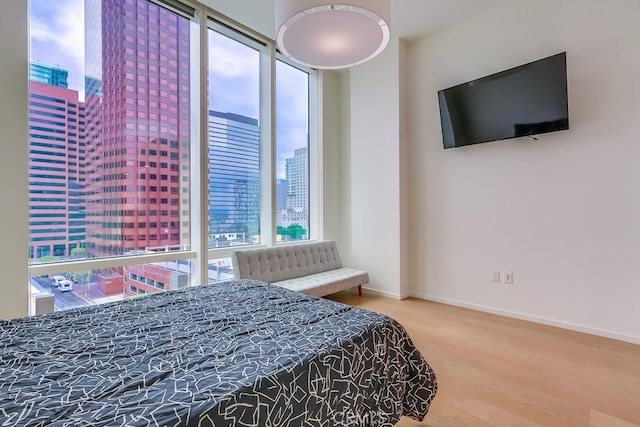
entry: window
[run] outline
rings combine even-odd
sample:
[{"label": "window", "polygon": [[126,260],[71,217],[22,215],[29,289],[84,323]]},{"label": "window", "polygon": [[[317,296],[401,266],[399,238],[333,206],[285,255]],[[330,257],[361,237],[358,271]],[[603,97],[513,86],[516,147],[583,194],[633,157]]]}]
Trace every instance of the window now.
[{"label": "window", "polygon": [[[280,241],[310,238],[309,153],[313,145],[309,136],[310,71],[276,60],[270,42],[259,35],[242,32],[205,5],[193,10],[172,0],[67,0],[63,2],[29,0],[31,37],[29,184],[30,287],[54,293],[56,310],[231,278],[230,252],[236,245],[275,244]],[[61,270],[75,284],[63,293],[46,277]],[[277,179],[287,181],[283,203],[272,207],[272,184]],[[276,72],[277,109],[271,101],[274,64]],[[209,88],[206,105],[201,105],[201,86]],[[206,55],[200,58],[200,43],[206,43]],[[286,230],[276,236],[275,223]],[[276,169],[264,154],[273,155]],[[207,72],[203,74],[201,64],[207,63]],[[277,141],[271,141],[274,128]]]},{"label": "window", "polygon": [[[208,181],[209,197],[208,204],[209,228],[208,237],[209,247],[217,247],[260,243],[260,126],[259,122],[260,102],[260,49],[264,47],[247,37],[211,21],[209,32],[209,106],[208,129]],[[234,72],[229,72],[229,64],[233,64]]]},{"label": "window", "polygon": [[308,113],[309,97],[309,78],[308,73],[279,59],[276,64],[276,101],[277,145],[276,152],[277,164],[276,199],[277,237],[281,241],[308,239],[310,226],[309,215],[309,117]]},{"label": "window", "polygon": [[[171,181],[157,178],[157,174],[144,175],[140,171],[156,172],[160,158],[155,147],[159,140],[189,141],[191,121],[188,110],[191,89],[189,85],[170,85],[168,81],[149,83],[149,78],[159,74],[146,70],[141,75],[140,66],[150,51],[147,40],[164,39],[163,47],[156,46],[154,53],[167,57],[165,67],[179,79],[190,76],[189,44],[192,32],[198,28],[187,18],[147,0],[128,0],[121,3],[77,0],[55,5],[46,0],[31,0],[31,27],[40,29],[31,36],[31,62],[47,79],[30,80],[30,98],[39,100],[42,105],[30,110],[30,123],[43,123],[41,112],[48,113],[49,106],[65,106],[62,110],[56,109],[63,120],[52,122],[42,132],[75,135],[67,130],[77,126],[69,124],[70,108],[77,109],[87,117],[80,139],[92,155],[78,158],[86,167],[77,173],[84,177],[84,184],[78,186],[76,202],[85,216],[86,226],[79,238],[89,257],[97,258],[126,255],[134,251],[154,250],[135,238],[127,237],[138,233],[125,230],[125,222],[144,219],[135,214],[135,210],[159,208],[160,199],[156,197],[138,197],[137,187],[154,189]],[[176,101],[167,100],[167,120],[158,124],[156,132],[146,129],[147,120],[139,120],[151,110],[146,105],[148,88],[165,91]],[[85,26],[82,32],[88,45],[96,47],[86,57],[82,38],[73,46],[63,44],[64,35],[75,29],[60,25],[56,14],[72,13],[80,18],[84,9]],[[61,156],[67,168],[59,174],[68,178],[70,159],[77,157],[65,150],[69,143],[65,136],[62,150],[32,151],[29,167],[38,166],[51,156]],[[189,245],[189,239],[168,239],[157,242],[166,248],[182,248]],[[50,192],[51,181],[32,181],[29,190]],[[189,157],[189,146],[177,145],[174,155],[178,158]],[[120,81],[126,75],[145,77],[130,85],[121,86]],[[54,200],[42,199],[31,202],[30,209],[47,206]],[[57,237],[65,236],[66,230],[49,233],[52,248]],[[63,260],[71,256],[69,252],[54,250],[54,256]],[[44,140],[38,135],[31,135],[30,146],[36,146]],[[64,188],[64,204],[71,205],[70,188]],[[130,48],[124,41],[134,37],[140,42]],[[163,19],[167,26],[149,25],[149,21]],[[66,64],[57,66],[61,59],[70,58]],[[135,28],[146,28],[145,32],[136,34]],[[189,181],[180,184],[189,192]],[[120,223],[120,227],[106,227],[112,223]],[[32,236],[40,230],[34,227],[30,231]],[[51,32],[44,37],[41,33],[44,29]],[[63,72],[67,79],[55,78]],[[114,208],[124,203],[128,209]],[[129,59],[125,64],[120,61],[123,56]]]}]

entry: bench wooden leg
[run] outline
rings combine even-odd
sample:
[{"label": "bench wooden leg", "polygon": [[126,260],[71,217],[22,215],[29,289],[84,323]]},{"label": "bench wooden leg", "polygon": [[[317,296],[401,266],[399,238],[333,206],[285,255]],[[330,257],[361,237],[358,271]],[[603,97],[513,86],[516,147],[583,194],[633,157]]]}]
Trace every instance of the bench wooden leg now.
[{"label": "bench wooden leg", "polygon": [[359,296],[362,296],[362,285],[358,285],[358,290]]}]

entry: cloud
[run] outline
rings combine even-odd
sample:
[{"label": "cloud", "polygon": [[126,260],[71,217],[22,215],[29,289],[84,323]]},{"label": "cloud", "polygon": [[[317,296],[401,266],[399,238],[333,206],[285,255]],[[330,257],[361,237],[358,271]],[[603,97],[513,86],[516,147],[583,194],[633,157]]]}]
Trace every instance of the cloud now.
[{"label": "cloud", "polygon": [[222,112],[229,112],[259,119],[260,93],[259,67],[260,53],[254,49],[213,30],[209,30],[209,56],[208,60],[209,76],[209,100],[210,108]]},{"label": "cloud", "polygon": [[256,50],[223,34],[213,30],[209,30],[209,49],[210,53],[209,60],[209,71],[221,77],[229,77],[254,74],[251,70],[255,70],[258,65],[259,57],[259,52]]},{"label": "cloud", "polygon": [[309,104],[308,83],[308,74],[279,60],[276,65],[276,119],[277,127],[276,131],[277,143],[277,178],[285,178],[285,169],[286,159],[294,156],[295,149],[307,146],[308,140],[308,108]]},{"label": "cloud", "polygon": [[[209,108],[217,111],[233,113],[259,119],[260,96],[259,91],[260,86],[259,67],[260,54],[256,50],[218,32],[209,29]],[[285,160],[294,156],[295,149],[305,147],[308,141],[308,74],[278,60],[276,67],[276,100],[277,174],[278,178],[285,178]]]},{"label": "cloud", "polygon": [[31,42],[30,51],[31,61],[59,67],[69,71],[69,87],[79,91],[84,91],[84,0],[60,0],[53,2],[49,0],[31,0],[30,33]]},{"label": "cloud", "polygon": [[308,74],[279,60],[276,66],[276,99],[277,119],[279,124],[285,129],[289,131],[306,135],[308,132],[308,115],[303,113],[308,110],[309,98],[308,88],[309,86],[309,79]]}]

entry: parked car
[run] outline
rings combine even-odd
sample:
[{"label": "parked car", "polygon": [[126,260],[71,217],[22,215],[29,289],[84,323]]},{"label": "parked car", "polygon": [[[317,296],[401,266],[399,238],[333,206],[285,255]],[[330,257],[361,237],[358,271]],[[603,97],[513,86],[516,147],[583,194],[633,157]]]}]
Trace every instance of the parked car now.
[{"label": "parked car", "polygon": [[73,282],[71,280],[65,279],[58,283],[58,289],[61,291],[71,291],[73,286]]},{"label": "parked car", "polygon": [[63,276],[59,275],[56,275],[52,277],[53,284],[57,287],[59,287],[60,283],[66,280],[67,279]]}]

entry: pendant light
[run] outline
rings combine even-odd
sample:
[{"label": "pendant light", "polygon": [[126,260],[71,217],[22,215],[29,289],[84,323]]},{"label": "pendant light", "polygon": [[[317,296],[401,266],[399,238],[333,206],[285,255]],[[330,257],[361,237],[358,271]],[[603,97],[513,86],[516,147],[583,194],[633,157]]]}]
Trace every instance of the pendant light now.
[{"label": "pendant light", "polygon": [[382,52],[389,42],[390,0],[353,0],[339,4],[327,4],[327,0],[275,0],[277,35],[277,44],[280,52],[293,61],[312,68],[323,69],[340,69],[360,64],[373,58]]}]

